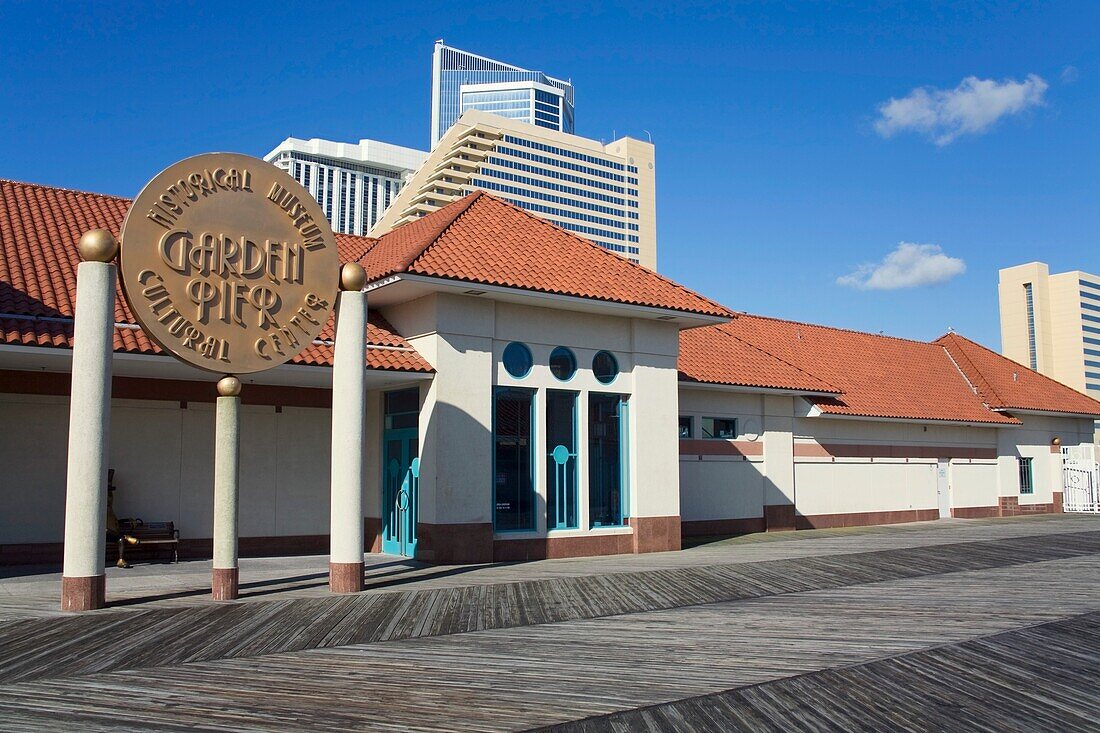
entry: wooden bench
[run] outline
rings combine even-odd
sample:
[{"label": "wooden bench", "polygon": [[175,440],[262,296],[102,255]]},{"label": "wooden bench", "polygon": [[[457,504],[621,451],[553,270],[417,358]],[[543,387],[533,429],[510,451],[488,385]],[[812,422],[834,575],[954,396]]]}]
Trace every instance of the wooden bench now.
[{"label": "wooden bench", "polygon": [[160,550],[171,550],[173,557],[173,562],[178,563],[179,530],[174,527],[174,522],[151,522],[147,523],[140,520],[122,520],[120,523],[118,545],[118,557],[117,566],[121,568],[129,567],[125,554],[127,549],[139,549],[154,552]]}]

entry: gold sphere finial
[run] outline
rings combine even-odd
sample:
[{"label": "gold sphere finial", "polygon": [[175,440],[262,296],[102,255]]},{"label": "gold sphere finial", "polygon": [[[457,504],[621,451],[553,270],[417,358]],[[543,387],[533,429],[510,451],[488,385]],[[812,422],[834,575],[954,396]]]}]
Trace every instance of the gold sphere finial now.
[{"label": "gold sphere finial", "polygon": [[217,391],[220,396],[227,397],[239,396],[241,389],[241,382],[236,376],[228,375],[219,380],[217,384]]},{"label": "gold sphere finial", "polygon": [[109,262],[115,258],[118,253],[119,245],[115,237],[108,231],[104,229],[94,229],[83,234],[78,243],[78,252],[84,261]]},{"label": "gold sphere finial", "polygon": [[1056,446],[1060,446],[1062,441],[1060,437],[1054,437],[1052,441],[1052,445],[1058,447]]},{"label": "gold sphere finial", "polygon": [[366,275],[365,271],[361,265],[355,262],[346,263],[341,267],[340,278],[340,286],[342,290],[349,291],[358,291],[362,290],[366,283]]}]

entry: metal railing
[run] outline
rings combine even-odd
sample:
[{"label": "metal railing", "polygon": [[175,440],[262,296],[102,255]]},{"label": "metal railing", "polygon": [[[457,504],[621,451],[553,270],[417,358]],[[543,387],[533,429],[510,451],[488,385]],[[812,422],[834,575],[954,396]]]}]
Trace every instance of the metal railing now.
[{"label": "metal railing", "polygon": [[1091,444],[1062,447],[1063,467],[1063,511],[1068,512],[1100,512],[1100,465],[1097,461],[1096,446]]}]

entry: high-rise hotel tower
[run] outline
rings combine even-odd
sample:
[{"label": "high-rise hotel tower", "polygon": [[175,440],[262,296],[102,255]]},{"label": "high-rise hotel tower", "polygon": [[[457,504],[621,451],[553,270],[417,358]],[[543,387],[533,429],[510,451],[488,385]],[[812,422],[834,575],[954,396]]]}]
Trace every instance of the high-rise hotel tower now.
[{"label": "high-rise hotel tower", "polygon": [[376,237],[412,219],[418,218],[480,188],[650,269],[656,269],[656,245],[654,145],[625,136],[607,144],[471,108],[452,125],[420,169],[411,178],[370,233]]},{"label": "high-rise hotel tower", "polygon": [[335,232],[364,236],[372,228],[412,175],[428,157],[426,152],[372,140],[361,140],[358,144],[336,142],[314,138],[309,140],[288,138],[263,158],[286,171],[309,191],[321,205]]},{"label": "high-rise hotel tower", "polygon": [[435,45],[432,64],[431,148],[435,148],[454,122],[467,110],[477,109],[549,129],[570,133],[574,131],[574,91],[571,82],[550,77],[539,71],[532,71],[447,46],[439,39]]},{"label": "high-rise hotel tower", "polygon": [[1000,270],[999,287],[1002,351],[1005,356],[1100,400],[1100,277],[1077,270],[1051,275],[1047,263],[1033,262]]}]

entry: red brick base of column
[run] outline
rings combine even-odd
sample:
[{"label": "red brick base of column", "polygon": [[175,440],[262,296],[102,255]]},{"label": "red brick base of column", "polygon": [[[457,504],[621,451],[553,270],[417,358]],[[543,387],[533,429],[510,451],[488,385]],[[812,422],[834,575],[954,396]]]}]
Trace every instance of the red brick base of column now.
[{"label": "red brick base of column", "polygon": [[784,531],[792,531],[796,529],[796,511],[793,504],[786,504],[782,505],[765,505],[764,509],[765,527],[767,532]]},{"label": "red brick base of column", "polygon": [[214,568],[212,571],[212,596],[214,600],[222,601],[229,600],[236,600],[239,596],[239,568]]},{"label": "red brick base of column", "polygon": [[105,575],[84,577],[63,577],[61,607],[63,611],[85,611],[99,609],[105,607]]},{"label": "red brick base of column", "polygon": [[340,563],[330,562],[330,590],[334,593],[357,593],[363,590],[364,584],[364,562]]}]

